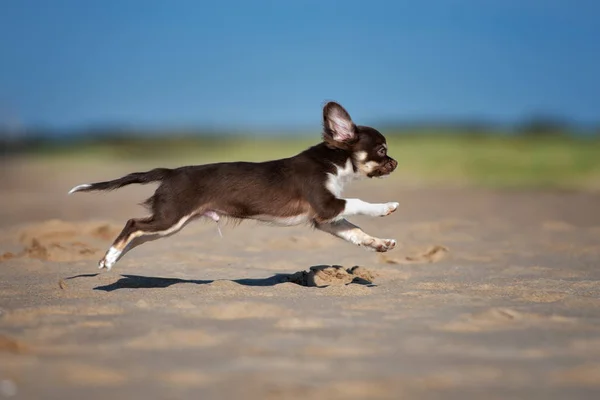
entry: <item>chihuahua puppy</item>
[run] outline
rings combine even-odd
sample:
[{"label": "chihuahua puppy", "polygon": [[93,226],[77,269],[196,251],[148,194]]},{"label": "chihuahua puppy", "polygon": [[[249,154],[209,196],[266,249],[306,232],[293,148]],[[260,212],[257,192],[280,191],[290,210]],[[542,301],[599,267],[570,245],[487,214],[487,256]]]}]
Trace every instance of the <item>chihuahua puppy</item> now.
[{"label": "chihuahua puppy", "polygon": [[323,141],[293,157],[259,163],[243,162],[232,162],[182,167],[174,169],[158,168],[147,172],[133,173],[115,180],[75,186],[69,193],[114,190],[130,184],[160,183],[154,194],[143,203],[152,212],[150,217],[130,219],[99,263],[99,268],[109,269],[128,251],[145,242],[175,234],[191,221],[202,216],[217,222],[224,217],[240,220],[251,219],[286,226],[307,224],[359,246],[378,252],[383,252],[393,249],[397,243],[392,239],[381,239],[369,235],[345,219],[355,215],[380,217],[389,215],[399,207],[397,202],[373,204],[354,198],[342,198],[342,191],[349,182],[360,178],[385,177],[395,170],[397,162],[389,156],[385,137],[375,129],[355,124],[346,110],[337,102],[328,102],[323,109]]}]

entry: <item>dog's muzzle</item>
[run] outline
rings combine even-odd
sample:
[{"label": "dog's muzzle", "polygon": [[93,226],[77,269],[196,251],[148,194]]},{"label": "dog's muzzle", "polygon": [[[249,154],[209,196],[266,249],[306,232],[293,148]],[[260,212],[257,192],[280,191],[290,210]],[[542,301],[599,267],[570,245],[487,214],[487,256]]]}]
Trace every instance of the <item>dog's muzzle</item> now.
[{"label": "dog's muzzle", "polygon": [[398,164],[396,160],[392,159],[390,159],[384,166],[385,173],[388,174],[392,172],[396,169],[397,165]]},{"label": "dog's muzzle", "polygon": [[396,160],[390,158],[389,160],[384,163],[378,168],[368,175],[370,177],[382,177],[388,175],[394,171],[396,169],[397,165],[397,161],[394,161]]},{"label": "dog's muzzle", "polygon": [[396,169],[397,165],[397,161],[394,161],[396,160],[390,158],[390,159],[379,168],[381,176],[390,174],[392,172]]}]

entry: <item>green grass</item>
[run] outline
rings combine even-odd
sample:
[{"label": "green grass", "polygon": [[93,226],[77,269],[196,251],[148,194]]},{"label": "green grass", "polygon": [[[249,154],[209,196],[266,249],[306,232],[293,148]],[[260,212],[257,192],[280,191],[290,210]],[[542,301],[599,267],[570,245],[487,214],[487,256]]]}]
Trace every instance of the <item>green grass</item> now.
[{"label": "green grass", "polygon": [[[600,189],[600,138],[579,139],[563,136],[519,136],[452,134],[434,134],[412,135],[388,134],[389,154],[399,162],[398,170],[393,174],[400,179],[406,179],[426,184],[461,184],[499,188],[548,188],[571,189]],[[318,138],[304,137],[297,139],[267,138],[246,137],[221,139],[184,138],[128,140],[59,146],[42,146],[28,155],[49,162],[53,160],[73,162],[113,162],[132,161],[144,166],[172,166],[234,160],[258,161],[291,156],[315,143]]]},{"label": "green grass", "polygon": [[517,188],[523,187],[542,188],[600,188],[600,139],[589,140],[560,137],[512,137],[500,136],[496,137],[444,136],[394,137],[389,140],[391,152],[408,172],[428,180],[456,182],[488,187]]}]

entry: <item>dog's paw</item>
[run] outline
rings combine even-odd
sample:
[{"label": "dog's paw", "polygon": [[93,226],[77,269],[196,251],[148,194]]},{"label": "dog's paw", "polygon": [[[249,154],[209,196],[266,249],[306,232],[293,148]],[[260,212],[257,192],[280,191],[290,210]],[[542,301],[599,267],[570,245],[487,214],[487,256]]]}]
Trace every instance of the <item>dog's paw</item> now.
[{"label": "dog's paw", "polygon": [[111,247],[107,252],[103,258],[99,261],[98,266],[99,269],[105,269],[109,271],[117,261],[120,255],[121,255],[121,251],[118,250],[113,247]]},{"label": "dog's paw", "polygon": [[114,264],[114,261],[106,260],[108,259],[104,258],[99,261],[98,266],[99,269],[105,269],[109,272]]},{"label": "dog's paw", "polygon": [[396,245],[396,241],[393,239],[384,239],[374,238],[369,241],[363,245],[371,250],[378,252],[386,252],[393,249]]},{"label": "dog's paw", "polygon": [[397,202],[389,202],[384,204],[383,205],[384,209],[383,210],[383,214],[382,212],[381,216],[387,216],[394,212],[398,209],[399,205],[399,203]]},{"label": "dog's paw", "polygon": [[396,240],[392,239],[380,239],[382,243],[377,247],[376,251],[381,252],[385,252],[393,249],[396,245]]},{"label": "dog's paw", "polygon": [[106,268],[108,271],[112,266],[107,265],[105,258],[102,258],[98,263],[98,269],[102,269]]}]

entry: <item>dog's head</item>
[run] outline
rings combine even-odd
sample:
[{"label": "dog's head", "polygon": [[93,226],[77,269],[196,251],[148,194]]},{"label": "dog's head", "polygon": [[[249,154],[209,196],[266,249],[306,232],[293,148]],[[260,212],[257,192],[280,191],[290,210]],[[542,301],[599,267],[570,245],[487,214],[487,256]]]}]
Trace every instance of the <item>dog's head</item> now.
[{"label": "dog's head", "polygon": [[352,120],[349,114],[342,106],[335,102],[328,102],[323,109],[323,120],[324,128],[323,139],[330,146],[351,152],[353,162],[359,172],[363,175],[369,177],[381,177],[386,176],[393,172],[397,166],[397,161],[387,155],[387,143],[385,138],[380,132],[373,128],[365,126],[357,126]]}]

